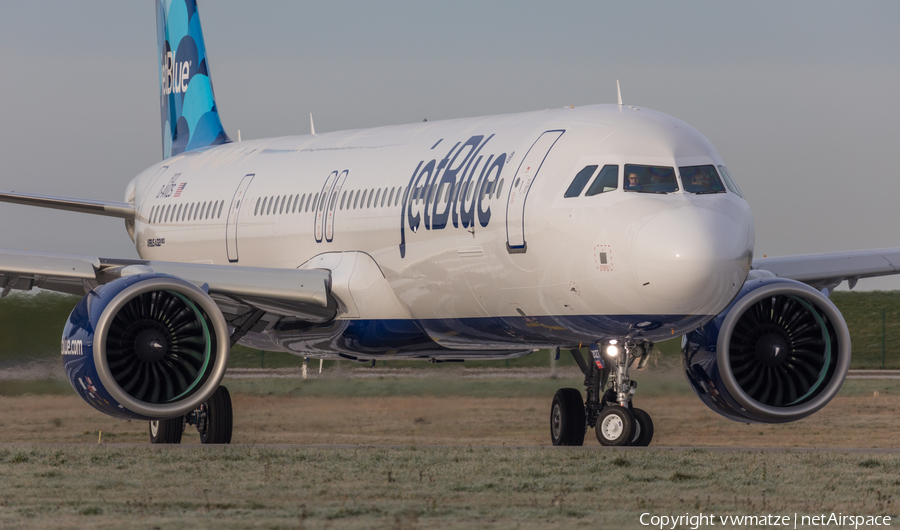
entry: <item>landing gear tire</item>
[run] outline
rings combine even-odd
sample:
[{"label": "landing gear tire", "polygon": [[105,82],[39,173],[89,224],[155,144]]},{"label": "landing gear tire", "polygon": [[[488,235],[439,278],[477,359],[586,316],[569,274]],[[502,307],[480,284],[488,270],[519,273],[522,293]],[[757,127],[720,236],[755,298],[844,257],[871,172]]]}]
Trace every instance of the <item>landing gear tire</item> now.
[{"label": "landing gear tire", "polygon": [[654,428],[652,420],[647,412],[638,408],[633,408],[631,411],[635,420],[634,432],[630,444],[632,446],[638,446],[645,447],[649,445],[653,437],[654,432]]},{"label": "landing gear tire", "polygon": [[554,446],[582,446],[584,442],[585,428],[585,407],[581,392],[577,389],[565,388],[557,391],[553,399],[551,411],[551,438]]},{"label": "landing gear tire", "polygon": [[604,446],[623,446],[628,445],[632,438],[634,430],[635,420],[634,416],[628,408],[620,406],[614,405],[605,408],[598,417],[595,429],[596,436],[600,444]]},{"label": "landing gear tire", "polygon": [[184,417],[173,418],[173,419],[153,421],[149,421],[149,431],[151,444],[181,444],[182,436],[184,429]]},{"label": "landing gear tire", "polygon": [[196,426],[200,434],[201,444],[230,444],[232,439],[233,413],[230,395],[226,387],[220,385],[212,396],[200,408],[200,420]]}]

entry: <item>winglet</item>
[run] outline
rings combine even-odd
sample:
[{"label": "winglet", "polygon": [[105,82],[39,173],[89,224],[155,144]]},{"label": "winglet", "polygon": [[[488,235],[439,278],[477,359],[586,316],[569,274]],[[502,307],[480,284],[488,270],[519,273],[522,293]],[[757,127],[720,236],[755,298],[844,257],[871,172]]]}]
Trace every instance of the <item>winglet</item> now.
[{"label": "winglet", "polygon": [[622,97],[619,82],[617,79],[617,87],[618,105],[621,106],[623,105]]},{"label": "winglet", "polygon": [[310,125],[311,135],[316,136],[313,119],[312,113],[310,113]]}]

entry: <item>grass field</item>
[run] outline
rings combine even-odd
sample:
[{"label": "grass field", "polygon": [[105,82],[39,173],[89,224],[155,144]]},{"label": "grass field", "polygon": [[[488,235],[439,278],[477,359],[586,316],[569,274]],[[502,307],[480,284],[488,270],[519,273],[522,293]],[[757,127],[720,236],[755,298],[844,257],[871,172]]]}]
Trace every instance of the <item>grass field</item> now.
[{"label": "grass field", "polygon": [[[849,380],[833,403],[808,419],[785,425],[745,425],[727,421],[706,408],[692,393],[680,373],[672,369],[636,373],[640,385],[636,403],[650,413],[656,426],[655,446],[680,446],[684,449],[604,449],[589,431],[584,448],[548,448],[549,401],[557,388],[581,383],[571,370],[562,370],[560,379],[469,379],[472,369],[435,370],[432,377],[350,377],[350,370],[330,370],[317,379],[226,379],[234,397],[236,447],[200,447],[196,431],[186,430],[184,448],[148,447],[146,423],[117,421],[92,410],[70,391],[46,394],[31,392],[0,397],[0,442],[26,444],[0,446],[0,528],[170,528],[181,527],[214,528],[641,528],[639,514],[719,513],[732,515],[842,513],[896,516],[895,500],[900,492],[900,454],[834,452],[827,448],[900,448],[895,422],[900,406],[900,380]],[[797,452],[711,451],[702,447],[787,447]],[[280,448],[265,447],[261,444],[297,444]],[[311,444],[346,444],[342,447],[322,447]],[[82,446],[53,446],[74,441]],[[121,448],[120,442],[142,445]]]},{"label": "grass field", "polygon": [[789,515],[831,513],[898,516],[895,504],[900,474],[900,456],[826,452],[804,453],[713,452],[700,449],[682,451],[472,447],[288,448],[225,447],[187,450],[149,447],[118,448],[102,447],[66,448],[0,448],[0,526],[35,528],[412,528],[641,528],[640,514]]}]

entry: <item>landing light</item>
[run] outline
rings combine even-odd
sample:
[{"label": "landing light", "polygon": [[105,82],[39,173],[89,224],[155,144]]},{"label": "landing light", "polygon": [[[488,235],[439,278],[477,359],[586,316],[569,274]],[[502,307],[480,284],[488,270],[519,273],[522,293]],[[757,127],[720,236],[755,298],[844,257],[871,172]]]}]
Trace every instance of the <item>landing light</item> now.
[{"label": "landing light", "polygon": [[606,351],[609,357],[615,357],[618,355],[619,351],[617,347],[618,346],[611,345],[609,346],[608,346]]}]

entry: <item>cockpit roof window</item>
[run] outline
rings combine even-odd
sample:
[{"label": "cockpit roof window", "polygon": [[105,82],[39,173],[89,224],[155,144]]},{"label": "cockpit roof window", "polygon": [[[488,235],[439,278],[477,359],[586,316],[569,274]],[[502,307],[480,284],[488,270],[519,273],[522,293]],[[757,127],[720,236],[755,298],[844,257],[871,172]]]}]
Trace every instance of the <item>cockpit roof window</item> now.
[{"label": "cockpit roof window", "polygon": [[591,177],[598,167],[597,165],[589,165],[579,171],[570,185],[565,194],[565,198],[578,197]]},{"label": "cockpit roof window", "polygon": [[594,180],[586,193],[586,196],[593,196],[602,193],[616,190],[618,185],[618,165],[605,165]]},{"label": "cockpit roof window", "polygon": [[624,172],[625,176],[624,185],[624,190],[627,191],[647,193],[669,193],[679,190],[673,166],[672,167],[639,165],[633,164],[626,164]]},{"label": "cockpit roof window", "polygon": [[718,167],[725,181],[725,183],[729,190],[734,193],[743,198],[744,197],[741,191],[736,182],[726,167],[720,164]]},{"label": "cockpit roof window", "polygon": [[679,170],[685,191],[698,194],[725,193],[725,188],[719,178],[713,165],[703,165],[699,166],[693,166],[679,167]]}]

